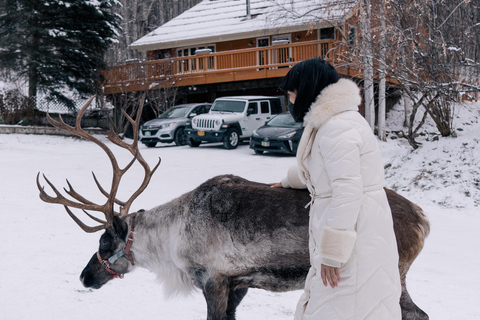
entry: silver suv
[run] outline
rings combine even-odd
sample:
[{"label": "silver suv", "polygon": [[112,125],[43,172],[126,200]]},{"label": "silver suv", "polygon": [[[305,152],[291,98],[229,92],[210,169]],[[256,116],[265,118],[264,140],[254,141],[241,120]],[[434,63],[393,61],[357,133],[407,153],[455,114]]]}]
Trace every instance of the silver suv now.
[{"label": "silver suv", "polygon": [[252,135],[253,131],[263,125],[276,114],[282,113],[282,107],[280,98],[276,97],[262,96],[236,96],[230,97],[216,98],[208,114],[204,114],[196,116],[191,120],[191,126],[187,126],[185,130],[187,137],[187,143],[192,147],[197,147],[203,142],[223,142],[225,149],[233,149],[237,147],[240,141],[249,139]]},{"label": "silver suv", "polygon": [[211,106],[211,103],[192,103],[174,106],[155,119],[145,122],[141,127],[139,131],[139,140],[148,147],[155,147],[158,142],[167,143],[175,142],[176,145],[184,145],[187,143],[186,136],[184,131],[186,122],[193,117],[208,112]]}]

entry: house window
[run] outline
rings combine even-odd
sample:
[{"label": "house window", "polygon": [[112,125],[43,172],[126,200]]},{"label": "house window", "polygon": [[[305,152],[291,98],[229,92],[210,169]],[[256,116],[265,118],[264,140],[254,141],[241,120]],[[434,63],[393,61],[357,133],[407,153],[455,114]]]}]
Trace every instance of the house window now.
[{"label": "house window", "polygon": [[207,45],[185,48],[181,48],[177,49],[177,57],[181,58],[184,57],[191,57],[187,59],[179,59],[177,62],[177,69],[182,73],[189,73],[203,71],[207,69],[215,69],[215,57],[209,57],[206,64],[205,61],[205,57],[196,58],[196,50],[206,49],[210,49],[211,53],[215,52],[215,44]]},{"label": "house window", "polygon": [[335,37],[335,29],[334,27],[330,27],[328,28],[321,28],[320,31],[320,40],[325,40],[334,39]]},{"label": "house window", "polygon": [[[281,48],[276,48],[272,50],[272,63],[275,64],[284,64],[290,62],[291,52],[291,48],[285,47]],[[281,35],[276,35],[272,36],[272,46],[283,46],[287,45],[291,43],[291,35],[289,34],[283,34]],[[276,68],[278,67],[273,67]]]},{"label": "house window", "polygon": [[199,46],[187,48],[182,48],[177,50],[177,56],[180,57],[184,57],[191,56],[195,55],[197,49],[210,49],[212,53],[215,52],[215,45],[205,45],[203,46]]},{"label": "house window", "polygon": [[263,38],[257,38],[257,47],[266,47],[270,45],[270,39],[269,37],[265,37]]},{"label": "house window", "polygon": [[349,30],[348,37],[348,41],[350,45],[354,45],[356,41],[356,37],[357,31],[355,27],[350,27]]},{"label": "house window", "polygon": [[168,50],[159,50],[151,51],[150,53],[149,60],[170,59],[168,58],[171,58],[171,50],[167,49]]},{"label": "house window", "polygon": [[291,43],[291,35],[289,34],[283,34],[281,35],[273,35],[272,38],[272,45],[278,45],[287,44]]}]

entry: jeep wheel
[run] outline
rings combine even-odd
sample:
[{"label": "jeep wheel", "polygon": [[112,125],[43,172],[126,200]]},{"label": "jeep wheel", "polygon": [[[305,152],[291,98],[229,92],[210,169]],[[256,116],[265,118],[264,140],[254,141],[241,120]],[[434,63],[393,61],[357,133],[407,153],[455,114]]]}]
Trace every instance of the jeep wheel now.
[{"label": "jeep wheel", "polygon": [[184,130],[184,128],[178,128],[175,134],[175,144],[178,146],[182,146],[187,144],[187,138],[186,134]]},{"label": "jeep wheel", "polygon": [[229,130],[223,140],[224,147],[227,149],[236,149],[240,141],[238,131],[234,129],[230,129],[232,130]]},{"label": "jeep wheel", "polygon": [[197,141],[192,139],[193,138],[187,138],[187,144],[191,147],[198,147],[201,143],[201,141]]},{"label": "jeep wheel", "polygon": [[157,143],[155,142],[146,142],[143,144],[149,148],[151,148],[155,147]]}]

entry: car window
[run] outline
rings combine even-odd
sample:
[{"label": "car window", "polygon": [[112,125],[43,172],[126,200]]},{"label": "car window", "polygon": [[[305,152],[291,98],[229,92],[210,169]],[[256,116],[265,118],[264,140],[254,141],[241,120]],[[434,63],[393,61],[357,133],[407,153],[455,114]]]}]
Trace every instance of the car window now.
[{"label": "car window", "polygon": [[269,113],[269,105],[268,101],[263,101],[261,102],[260,103],[261,108],[261,112],[262,114],[266,113]]},{"label": "car window", "polygon": [[175,107],[168,110],[159,117],[160,118],[169,119],[173,118],[177,118],[186,117],[186,115],[189,109],[189,107]]},{"label": "car window", "polygon": [[248,112],[251,114],[257,114],[258,112],[258,106],[257,102],[250,102],[248,106]]},{"label": "car window", "polygon": [[194,108],[193,108],[190,114],[190,116],[193,114],[198,114],[196,115],[200,114],[201,108],[203,106],[198,106]]},{"label": "car window", "polygon": [[270,100],[271,114],[278,114],[282,113],[282,109],[281,105],[280,100],[276,99],[272,100]]},{"label": "car window", "polygon": [[196,114],[203,114],[208,112],[209,110],[208,106],[206,105],[202,105],[201,107],[200,105],[200,110],[196,112],[198,113]]},{"label": "car window", "polygon": [[211,111],[218,111],[223,112],[221,111],[228,112],[242,112],[245,110],[246,102],[244,101],[240,101],[220,100],[216,100],[213,105],[211,109]]},{"label": "car window", "polygon": [[295,121],[292,116],[288,113],[284,114],[280,114],[276,116],[266,123],[267,126],[282,127],[301,128],[302,124],[301,122],[295,122]]},{"label": "car window", "polygon": [[191,113],[194,113],[198,115],[204,113],[205,113],[205,106],[203,105],[202,105],[195,107],[192,111]]}]

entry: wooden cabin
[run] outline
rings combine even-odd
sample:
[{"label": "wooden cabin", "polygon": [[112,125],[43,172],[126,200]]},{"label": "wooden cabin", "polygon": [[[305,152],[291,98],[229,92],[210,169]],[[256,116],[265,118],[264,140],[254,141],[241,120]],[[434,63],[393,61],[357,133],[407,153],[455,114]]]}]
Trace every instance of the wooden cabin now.
[{"label": "wooden cabin", "polygon": [[358,1],[338,0],[205,0],[131,44],[131,49],[146,52],[146,61],[130,63],[112,67],[102,72],[104,79],[104,91],[106,95],[178,87],[188,91],[187,102],[213,101],[216,97],[243,94],[282,95],[277,89],[281,79],[293,65],[308,58],[321,57],[333,64],[342,75],[361,78],[360,71],[349,69],[344,57],[345,49],[356,44],[358,32],[351,22],[355,20],[354,9]]}]

